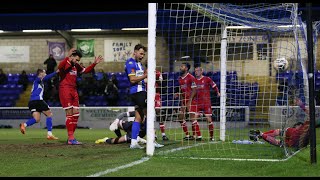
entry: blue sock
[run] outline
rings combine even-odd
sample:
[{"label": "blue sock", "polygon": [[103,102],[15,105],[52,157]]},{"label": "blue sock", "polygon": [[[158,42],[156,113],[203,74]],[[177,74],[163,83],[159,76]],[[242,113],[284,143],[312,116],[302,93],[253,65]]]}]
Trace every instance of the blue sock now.
[{"label": "blue sock", "polygon": [[52,117],[47,117],[46,119],[46,123],[47,129],[48,131],[52,131]]},{"label": "blue sock", "polygon": [[135,121],[134,121],[132,125],[132,132],[131,139],[137,139],[137,137],[140,131],[140,123]]},{"label": "blue sock", "polygon": [[30,126],[36,123],[36,120],[34,118],[32,118],[30,119],[26,122],[27,127],[28,126]]}]

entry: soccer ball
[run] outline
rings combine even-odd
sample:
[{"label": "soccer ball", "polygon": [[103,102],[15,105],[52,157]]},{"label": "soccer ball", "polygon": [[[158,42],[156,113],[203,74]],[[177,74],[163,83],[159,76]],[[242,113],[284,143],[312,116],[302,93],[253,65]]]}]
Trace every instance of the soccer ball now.
[{"label": "soccer ball", "polygon": [[283,57],[279,58],[278,57],[275,61],[274,59],[273,66],[274,68],[279,71],[283,71],[287,70],[288,66],[289,68],[289,63],[287,59]]}]

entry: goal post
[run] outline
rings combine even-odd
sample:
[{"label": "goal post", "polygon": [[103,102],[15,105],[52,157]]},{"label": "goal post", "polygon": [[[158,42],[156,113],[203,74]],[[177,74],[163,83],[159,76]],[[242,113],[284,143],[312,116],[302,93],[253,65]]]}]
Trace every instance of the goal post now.
[{"label": "goal post", "polygon": [[[307,42],[304,37],[306,31],[297,10],[299,4],[291,3],[277,3],[271,4],[265,3],[247,4],[233,3],[164,3],[157,5],[155,18],[156,30],[153,37],[148,36],[148,80],[151,72],[154,76],[155,69],[160,67],[163,77],[161,88],[161,115],[164,115],[164,124],[169,141],[159,141],[165,145],[162,149],[172,153],[162,153],[166,156],[201,158],[261,160],[273,161],[282,160],[294,155],[296,151],[288,147],[271,144],[260,137],[252,140],[249,132],[258,130],[263,133],[271,130],[271,124],[283,131],[294,123],[299,121],[303,122],[308,116],[298,109],[294,103],[295,98],[300,98],[307,106],[309,98],[306,66],[307,62]],[[213,81],[220,92],[218,96],[214,89],[210,88],[211,115],[204,110],[207,105],[200,101],[196,101],[196,121],[189,113],[184,111],[183,107],[189,110],[182,102],[181,96],[177,96],[177,89],[181,89],[185,73],[184,63],[190,64],[189,74],[201,83],[196,85],[196,89],[203,85],[200,81],[202,77],[208,77]],[[149,97],[155,97],[148,90],[148,122],[153,122],[159,115],[154,112],[154,105]],[[201,66],[203,71],[201,76],[195,72],[195,67]],[[239,116],[229,116],[230,109],[240,114]],[[280,133],[277,138],[277,142],[284,141],[284,136]],[[247,107],[248,111],[239,110],[235,107]],[[202,138],[188,139],[188,133],[192,136]],[[212,131],[215,138],[214,142],[210,141]],[[213,107],[219,107],[219,116],[216,112]],[[154,31],[149,21],[148,30]],[[150,65],[153,61],[155,67],[151,70]],[[149,50],[154,47],[158,53]],[[148,83],[148,89],[155,86]],[[161,137],[159,131],[156,131],[157,137]],[[297,116],[292,118],[293,110]],[[159,128],[155,122],[155,128]],[[149,43],[154,40],[154,44]],[[213,130],[209,128],[213,126]]]},{"label": "goal post", "polygon": [[155,84],[156,54],[156,11],[157,13],[156,7],[156,3],[149,3],[148,6],[148,67],[147,71],[148,75],[147,80],[147,90],[148,88],[147,95],[147,140],[146,151],[147,155],[152,156],[154,153],[154,143],[153,143],[155,138],[154,127],[154,123],[156,118],[155,111],[155,105],[154,98],[149,98],[151,97],[155,97]]}]

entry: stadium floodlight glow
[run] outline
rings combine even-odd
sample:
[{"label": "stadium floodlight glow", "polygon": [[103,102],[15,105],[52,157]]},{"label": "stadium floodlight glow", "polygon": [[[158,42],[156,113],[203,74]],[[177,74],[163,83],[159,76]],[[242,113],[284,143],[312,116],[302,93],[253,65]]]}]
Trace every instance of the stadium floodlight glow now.
[{"label": "stadium floodlight glow", "polygon": [[52,30],[50,29],[44,29],[40,30],[24,30],[21,32],[52,32]]},{"label": "stadium floodlight glow", "polygon": [[90,32],[99,31],[103,30],[99,28],[96,28],[92,29],[71,29],[71,31],[76,32]]},{"label": "stadium floodlight glow", "polygon": [[254,27],[248,26],[228,26],[225,28],[230,29],[251,29]]},{"label": "stadium floodlight glow", "polygon": [[124,28],[120,29],[125,31],[128,30],[130,31],[131,29],[131,31],[140,30],[148,30],[148,28]]}]

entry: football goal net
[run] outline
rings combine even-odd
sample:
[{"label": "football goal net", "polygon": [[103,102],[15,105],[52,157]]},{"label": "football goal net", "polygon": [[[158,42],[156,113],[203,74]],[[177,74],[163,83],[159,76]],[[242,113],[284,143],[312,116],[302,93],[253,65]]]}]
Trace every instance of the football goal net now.
[{"label": "football goal net", "polygon": [[[285,130],[298,122],[305,122],[308,116],[301,107],[308,104],[308,98],[306,28],[298,13],[298,4],[294,3],[252,4],[204,3],[165,3],[156,5],[154,15],[149,12],[148,61],[148,73],[153,72],[151,68],[155,68],[163,77],[159,79],[155,74],[148,76],[148,83],[159,83],[159,87],[148,92],[148,117],[154,117],[150,113],[154,113],[155,124],[157,141],[166,146],[153,152],[162,156],[188,158],[236,159],[277,161],[286,159],[295,154],[301,148],[294,148],[288,145],[285,140]],[[273,132],[274,139],[266,141],[261,134],[271,130],[279,130],[279,133]],[[161,107],[154,109],[155,104],[149,97],[154,97],[156,93],[160,93]],[[161,139],[164,133],[168,139]],[[151,21],[156,31],[153,32]]]}]

